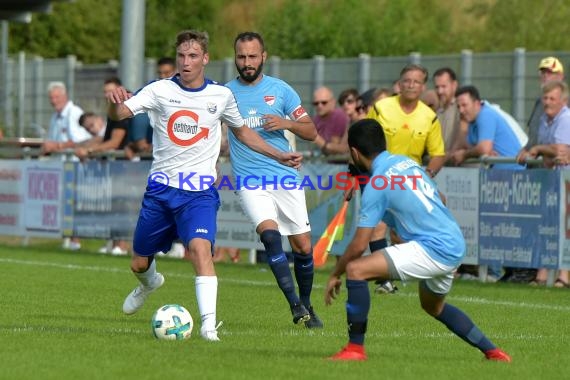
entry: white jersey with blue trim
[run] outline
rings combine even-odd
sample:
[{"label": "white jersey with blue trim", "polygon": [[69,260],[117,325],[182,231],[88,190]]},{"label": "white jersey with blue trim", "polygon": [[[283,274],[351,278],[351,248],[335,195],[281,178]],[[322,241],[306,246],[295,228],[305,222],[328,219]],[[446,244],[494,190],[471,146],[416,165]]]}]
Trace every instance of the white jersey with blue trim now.
[{"label": "white jersey with blue trim", "polygon": [[234,96],[228,88],[208,79],[204,83],[200,88],[192,89],[184,87],[180,82],[179,75],[170,78],[151,82],[124,103],[134,115],[146,112],[150,118],[153,129],[153,162],[151,167],[150,180],[185,190],[199,191],[208,189],[216,178],[216,162],[219,156],[221,141],[221,120],[231,127],[240,127],[245,124],[239,113]]},{"label": "white jersey with blue trim", "polygon": [[372,166],[372,176],[363,193],[358,227],[373,228],[382,220],[390,227],[395,229],[398,235],[405,241],[417,241],[436,262],[451,266],[459,265],[465,253],[465,241],[459,226],[453,216],[441,201],[436,185],[416,162],[407,157],[399,155],[392,155],[386,151],[375,157]]},{"label": "white jersey with blue trim", "polygon": [[[289,118],[296,121],[307,114],[303,107],[299,96],[292,87],[282,80],[268,76],[264,74],[260,81],[254,85],[245,84],[236,78],[225,85],[232,90],[237,101],[239,110],[247,126],[256,132],[270,145],[280,151],[287,152],[292,150],[283,130],[268,132],[263,129],[263,116],[268,115],[276,115],[282,118]],[[249,176],[247,184],[262,185],[269,182],[273,188],[272,182],[275,177],[278,183],[297,183],[299,174],[297,170],[283,165],[272,159],[252,150],[236,139],[233,134],[228,133],[228,138],[234,176],[242,179]]]}]

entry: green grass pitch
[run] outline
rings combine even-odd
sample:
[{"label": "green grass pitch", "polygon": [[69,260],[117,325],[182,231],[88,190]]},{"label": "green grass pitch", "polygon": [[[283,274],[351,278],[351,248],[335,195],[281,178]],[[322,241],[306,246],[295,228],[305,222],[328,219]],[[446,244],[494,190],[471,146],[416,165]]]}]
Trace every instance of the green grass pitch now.
[{"label": "green grass pitch", "polygon": [[[0,244],[0,379],[371,379],[532,379],[565,378],[568,374],[568,342],[570,335],[570,292],[564,289],[538,288],[522,285],[456,282],[447,301],[465,310],[493,341],[512,355],[513,364],[486,362],[481,353],[450,333],[443,325],[428,316],[420,309],[417,297],[417,283],[399,284],[400,292],[394,295],[373,295],[366,342],[369,361],[359,363],[334,363],[324,359],[339,350],[346,342],[345,289],[332,307],[324,307],[323,287],[331,267],[317,270],[312,302],[325,325],[324,330],[312,331],[293,325],[287,304],[265,264],[251,265],[245,263],[217,265],[219,282],[218,319],[223,321],[219,343],[204,342],[199,336],[199,316],[195,299],[193,268],[188,261],[158,258],[158,270],[166,276],[165,285],[150,297],[139,312],[131,316],[123,315],[121,308],[124,298],[137,283],[129,268],[129,258],[102,255],[89,251],[74,253],[60,251],[54,243],[19,247]],[[158,341],[152,335],[150,321],[155,310],[166,303],[177,303],[187,307],[196,322],[191,339],[183,341]]]}]

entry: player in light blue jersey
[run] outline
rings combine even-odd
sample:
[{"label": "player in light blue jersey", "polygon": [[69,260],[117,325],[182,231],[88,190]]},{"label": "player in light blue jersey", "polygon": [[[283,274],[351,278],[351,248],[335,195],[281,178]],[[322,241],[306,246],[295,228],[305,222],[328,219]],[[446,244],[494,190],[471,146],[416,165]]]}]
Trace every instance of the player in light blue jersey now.
[{"label": "player in light blue jersey", "polygon": [[[282,167],[275,164],[237,140],[233,134],[229,132],[228,136],[233,173],[236,178],[248,178],[248,189],[242,189],[238,191],[243,210],[254,224],[267,253],[269,265],[280,288],[288,301],[295,325],[304,323],[307,328],[322,328],[323,324],[314,311],[310,299],[314,274],[310,227],[306,205],[304,190],[297,187],[291,191],[292,183],[298,184],[298,173],[295,169]],[[254,130],[271,146],[283,152],[292,150],[284,133],[288,131],[303,139],[313,141],[317,135],[316,129],[311,119],[302,106],[299,95],[285,82],[262,73],[264,63],[267,57],[262,37],[256,32],[246,32],[238,35],[234,41],[235,63],[239,76],[227,84],[236,98],[239,110],[247,125]],[[299,291],[298,296],[286,255],[282,246],[282,235],[288,236],[293,251],[295,276]]]},{"label": "player in light blue jersey", "polygon": [[[388,280],[419,280],[419,298],[423,309],[466,342],[482,351],[489,360],[511,362],[510,356],[495,346],[461,310],[445,302],[445,296],[451,289],[454,271],[459,265],[465,253],[465,241],[455,220],[443,204],[435,184],[419,165],[405,156],[393,155],[386,151],[386,143],[382,127],[375,119],[365,119],[355,123],[349,130],[348,141],[353,162],[361,171],[373,173],[363,193],[358,228],[344,255],[340,257],[327,283],[325,294],[325,302],[328,306],[340,291],[341,275],[346,272],[346,286],[349,292],[346,307],[349,330],[349,344],[329,359],[336,360],[367,360],[364,348],[364,337],[366,332],[370,300],[368,280],[378,278]],[[362,257],[375,227],[382,220],[396,232],[401,242],[371,255]]]}]

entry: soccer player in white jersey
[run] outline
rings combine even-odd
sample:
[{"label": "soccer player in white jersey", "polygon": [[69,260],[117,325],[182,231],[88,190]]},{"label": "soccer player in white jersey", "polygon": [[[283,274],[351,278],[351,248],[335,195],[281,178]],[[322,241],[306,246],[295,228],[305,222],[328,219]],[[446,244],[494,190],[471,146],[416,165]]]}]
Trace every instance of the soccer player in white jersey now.
[{"label": "soccer player in white jersey", "polygon": [[[329,359],[342,361],[367,360],[364,343],[370,305],[368,279],[403,280],[418,279],[420,304],[425,311],[469,344],[479,349],[490,360],[511,362],[510,356],[495,346],[461,310],[445,302],[445,296],[451,289],[454,271],[460,264],[465,253],[465,242],[459,226],[441,200],[435,184],[422,168],[414,161],[405,156],[393,155],[386,151],[386,142],[382,127],[375,119],[364,119],[352,125],[349,131],[348,142],[353,163],[363,172],[372,173],[370,181],[363,192],[358,226],[354,237],[329,278],[325,292],[325,303],[329,305],[339,292],[341,283],[340,276],[345,272],[348,295],[346,306],[349,340],[348,345]],[[395,231],[401,240],[400,244],[393,245],[368,256],[362,256],[367,246],[374,229],[381,219]]]},{"label": "soccer player in white jersey", "polygon": [[176,38],[176,60],[178,72],[175,76],[150,83],[131,97],[123,87],[118,88],[108,95],[110,116],[114,119],[123,119],[147,111],[153,126],[153,161],[134,236],[131,269],[140,283],[125,299],[122,310],[127,314],[132,314],[141,308],[148,295],[164,284],[164,277],[156,271],[155,252],[168,251],[173,240],[179,237],[188,249],[196,275],[195,283],[198,306],[201,316],[201,336],[208,341],[218,341],[216,320],[217,278],[212,259],[212,250],[216,232],[216,215],[220,203],[218,193],[212,185],[216,177],[215,165],[220,151],[221,120],[227,123],[241,141],[255,150],[283,164],[299,167],[301,158],[298,154],[281,152],[265,143],[255,132],[245,126],[232,93],[229,89],[204,77],[204,71],[209,59],[208,52],[208,35],[204,32],[190,30],[180,32]]},{"label": "soccer player in white jersey", "polygon": [[[294,323],[303,324],[309,328],[322,328],[322,322],[314,312],[310,299],[314,274],[310,227],[306,205],[304,190],[299,188],[298,172],[293,168],[280,165],[252,150],[239,141],[234,134],[228,134],[233,173],[236,178],[248,178],[249,189],[242,189],[238,191],[243,210],[254,224],[267,253],[267,260],[278,284],[289,304]],[[304,140],[314,140],[317,134],[314,124],[302,106],[299,95],[285,82],[262,73],[263,65],[267,57],[262,37],[256,32],[245,32],[238,35],[234,41],[235,64],[240,76],[226,84],[235,95],[240,112],[249,128],[256,131],[266,142],[280,151],[285,152],[292,150],[284,133],[286,129]],[[298,296],[286,255],[282,246],[282,235],[287,235],[293,252],[295,277],[299,290]]]}]

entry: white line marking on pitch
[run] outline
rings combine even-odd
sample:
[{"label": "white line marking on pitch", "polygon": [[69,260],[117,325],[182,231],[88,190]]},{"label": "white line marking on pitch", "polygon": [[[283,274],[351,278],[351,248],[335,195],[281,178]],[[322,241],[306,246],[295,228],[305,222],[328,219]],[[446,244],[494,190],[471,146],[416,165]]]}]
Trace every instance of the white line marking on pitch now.
[{"label": "white line marking on pitch", "polygon": [[[500,305],[502,306],[531,309],[550,310],[568,312],[570,311],[570,306],[543,304],[536,304],[524,302],[504,301],[477,297],[461,296],[456,296],[450,295],[446,299],[476,304]],[[131,273],[130,270],[96,266],[87,266],[72,264],[64,264],[33,260],[23,260],[4,258],[0,258],[0,263],[9,263],[23,265],[28,265],[50,267],[74,270],[81,270],[105,272],[116,273]],[[276,286],[274,282],[245,280],[228,278],[219,278],[219,282],[231,283],[252,286]],[[187,278],[194,278],[195,276],[191,274],[186,274],[162,272],[170,277]],[[417,297],[416,293],[401,293],[394,296],[400,296]],[[312,288],[323,289],[322,285],[315,284]]]}]

